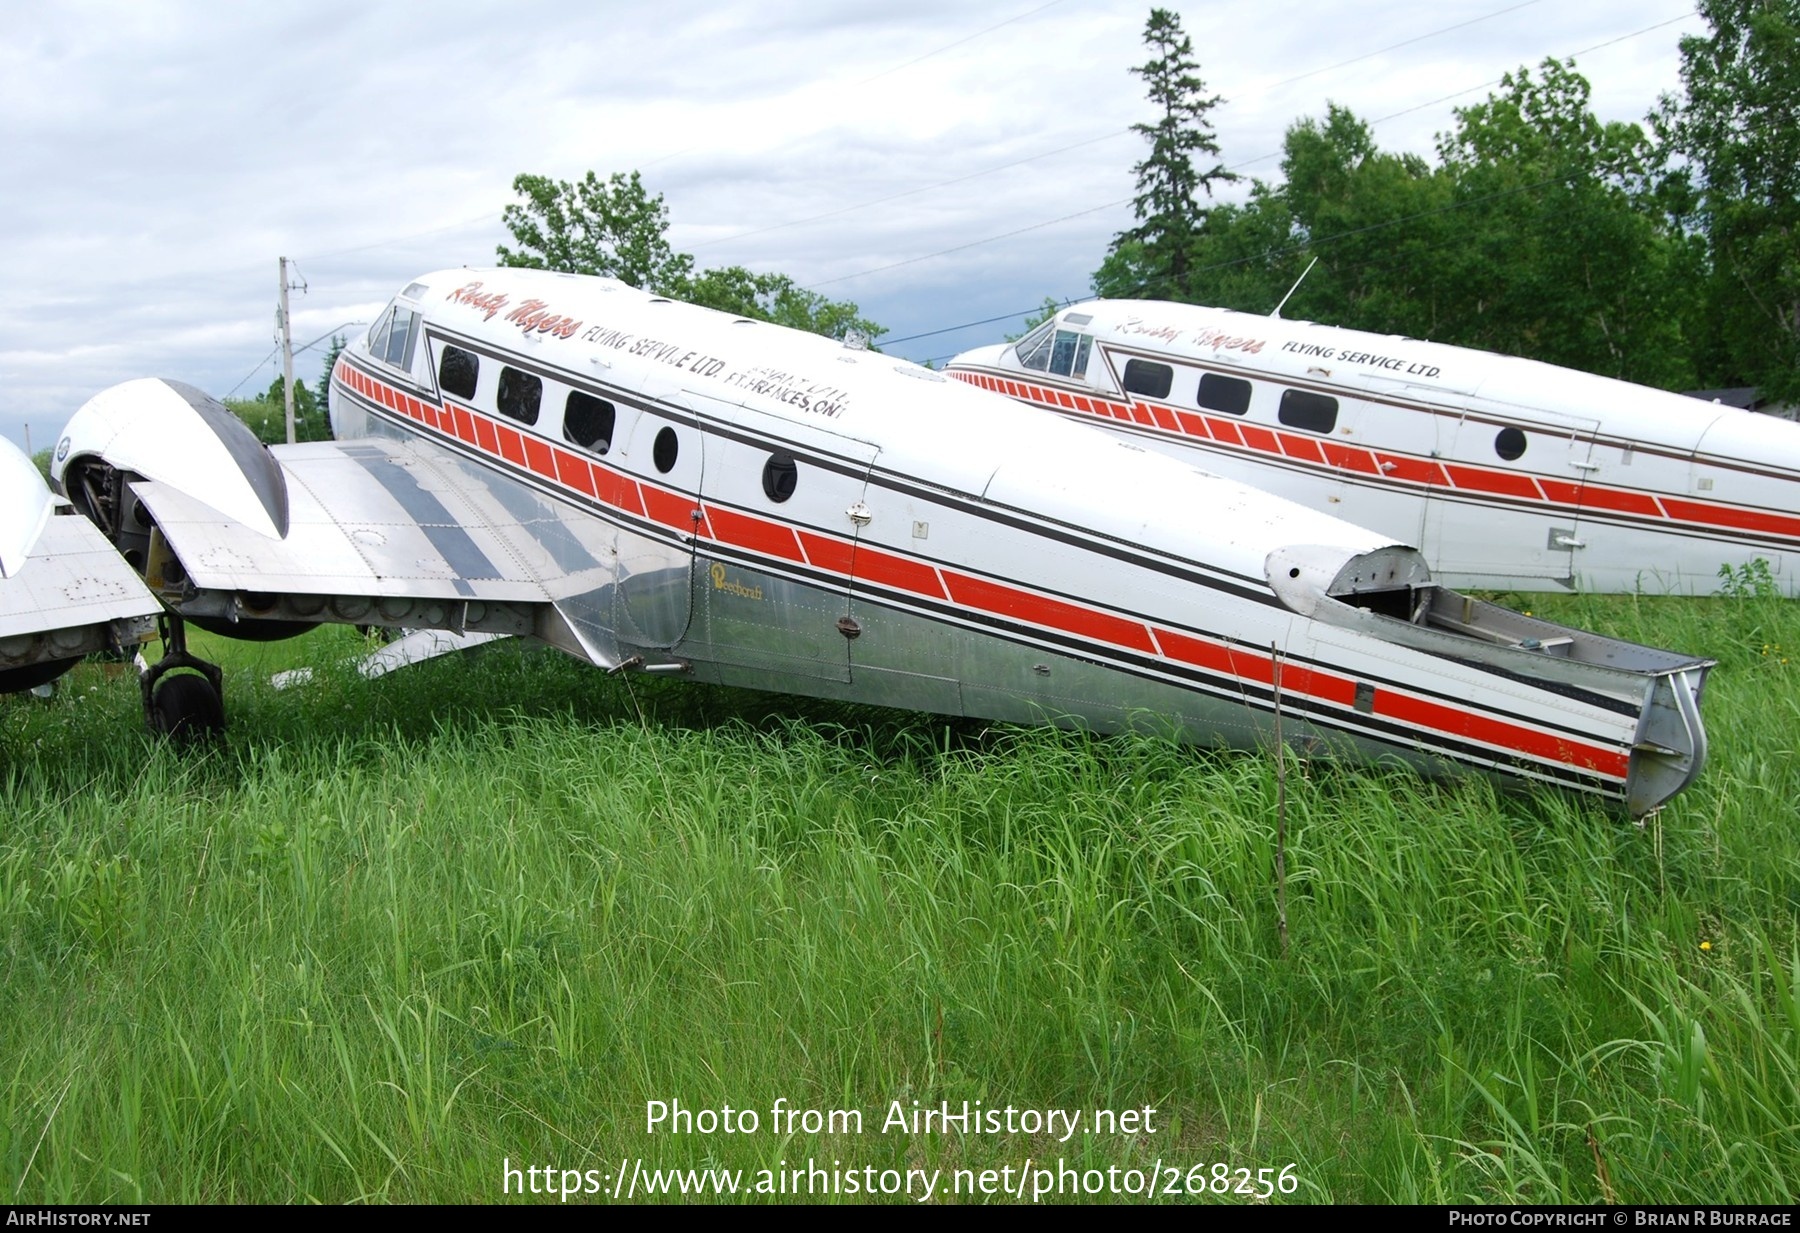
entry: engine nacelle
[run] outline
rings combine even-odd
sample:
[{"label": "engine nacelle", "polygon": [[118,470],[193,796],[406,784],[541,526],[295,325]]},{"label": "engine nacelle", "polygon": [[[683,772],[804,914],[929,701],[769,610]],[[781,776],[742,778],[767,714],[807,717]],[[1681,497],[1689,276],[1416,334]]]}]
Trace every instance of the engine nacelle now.
[{"label": "engine nacelle", "polygon": [[134,519],[146,533],[150,523],[129,498],[126,477],[168,483],[202,500],[227,517],[274,539],[285,538],[288,526],[288,495],[282,469],[246,425],[219,402],[192,386],[174,380],[147,378],[118,384],[92,397],[70,419],[56,448],[51,475],[65,493],[118,544],[118,535],[131,535]]},{"label": "engine nacelle", "polygon": [[[149,566],[154,519],[132,487],[139,481],[166,483],[208,504],[220,514],[271,539],[285,538],[290,523],[285,473],[245,423],[205,392],[175,380],[147,378],[129,381],[100,392],[81,407],[66,425],[52,461],[52,476],[75,507],[101,530],[130,565],[143,574]],[[268,640],[290,637],[313,627],[314,622],[217,620],[199,615],[190,619],[203,628],[235,639]],[[165,594],[165,600],[179,606],[179,597]]]}]

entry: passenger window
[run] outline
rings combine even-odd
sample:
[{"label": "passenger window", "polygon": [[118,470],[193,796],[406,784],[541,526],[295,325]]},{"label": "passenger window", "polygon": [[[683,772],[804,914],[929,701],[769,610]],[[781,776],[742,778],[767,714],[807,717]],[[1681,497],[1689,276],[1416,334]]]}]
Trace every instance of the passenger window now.
[{"label": "passenger window", "polygon": [[1338,409],[1338,401],[1332,397],[1306,391],[1287,389],[1283,391],[1278,414],[1279,421],[1286,426],[1323,434],[1334,430]]},{"label": "passenger window", "polygon": [[616,409],[613,403],[579,392],[571,392],[566,401],[563,425],[565,439],[603,456],[609,451],[616,424]]},{"label": "passenger window", "polygon": [[652,455],[654,465],[660,473],[667,474],[674,466],[678,458],[679,446],[677,435],[673,429],[666,426],[660,429],[654,440]]},{"label": "passenger window", "polygon": [[770,456],[763,469],[762,484],[766,496],[772,503],[783,503],[792,496],[797,486],[797,461],[790,455],[778,452]]},{"label": "passenger window", "polygon": [[1495,442],[1495,449],[1498,456],[1505,461],[1515,461],[1526,452],[1527,438],[1523,431],[1514,427],[1506,427],[1498,433]]},{"label": "passenger window", "polygon": [[497,400],[498,410],[508,417],[528,425],[534,425],[538,418],[542,393],[542,382],[540,378],[509,367],[501,367]]},{"label": "passenger window", "polygon": [[1167,398],[1172,387],[1173,370],[1169,365],[1133,359],[1127,362],[1122,382],[1126,392],[1161,399]]},{"label": "passenger window", "polygon": [[1252,387],[1249,381],[1206,372],[1199,379],[1197,403],[1203,408],[1241,416],[1247,412],[1252,394]]},{"label": "passenger window", "polygon": [[445,346],[440,359],[439,384],[443,392],[468,401],[475,397],[478,382],[479,366],[477,357],[471,353],[453,346]]}]

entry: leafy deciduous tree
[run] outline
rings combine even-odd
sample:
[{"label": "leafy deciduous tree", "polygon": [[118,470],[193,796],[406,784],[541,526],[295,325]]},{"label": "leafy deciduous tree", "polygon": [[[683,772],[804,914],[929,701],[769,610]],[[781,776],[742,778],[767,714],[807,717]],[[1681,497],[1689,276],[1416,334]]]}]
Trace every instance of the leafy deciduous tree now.
[{"label": "leafy deciduous tree", "polygon": [[692,272],[692,256],[674,252],[667,239],[668,213],[661,194],[650,196],[635,170],[628,177],[617,172],[603,182],[591,170],[576,184],[523,173],[514,179],[513,187],[526,201],[507,205],[502,218],[520,248],[497,247],[501,265],[546,269],[613,278],[658,294],[671,295]]},{"label": "leafy deciduous tree", "polygon": [[1535,76],[1524,67],[1504,78],[1501,92],[1459,112],[1456,132],[1440,138],[1440,155],[1453,185],[1454,230],[1463,241],[1443,250],[1439,334],[1454,341],[1656,385],[1688,385],[1694,378],[1683,331],[1687,250],[1663,220],[1650,192],[1651,144],[1638,124],[1598,122],[1589,105],[1590,84],[1567,63],[1546,59]]},{"label": "leafy deciduous tree", "polygon": [[1667,152],[1686,161],[1675,173],[1677,203],[1685,197],[1704,237],[1712,276],[1707,299],[1708,318],[1717,326],[1717,346],[1704,379],[1714,385],[1755,384],[1770,398],[1800,402],[1800,0],[1699,0],[1698,9],[1712,27],[1712,35],[1681,40],[1683,99],[1666,96],[1653,120]]},{"label": "leafy deciduous tree", "polygon": [[526,201],[507,205],[503,217],[519,248],[498,247],[501,264],[611,277],[648,291],[728,312],[840,339],[852,331],[871,339],[884,330],[860,315],[855,302],[833,300],[801,288],[783,273],[754,273],[739,265],[695,272],[693,256],[675,251],[667,239],[668,211],[661,195],[649,196],[636,170],[626,176],[616,172],[604,183],[591,170],[579,184],[526,174],[515,177],[513,187]]},{"label": "leafy deciduous tree", "polygon": [[[225,406],[246,423],[264,444],[280,444],[286,442],[285,402],[282,376],[277,375],[263,395],[248,399],[224,399]],[[323,406],[304,382],[297,381],[294,385],[296,440],[302,442],[330,439],[331,434]]]}]

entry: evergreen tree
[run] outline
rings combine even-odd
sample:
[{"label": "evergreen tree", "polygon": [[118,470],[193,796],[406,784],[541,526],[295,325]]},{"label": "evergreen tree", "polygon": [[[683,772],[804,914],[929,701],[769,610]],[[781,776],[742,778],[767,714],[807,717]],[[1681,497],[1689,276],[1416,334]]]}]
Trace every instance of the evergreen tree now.
[{"label": "evergreen tree", "polygon": [[[1151,60],[1130,70],[1145,79],[1149,99],[1160,113],[1156,122],[1131,126],[1150,142],[1150,154],[1133,168],[1138,183],[1133,208],[1140,225],[1116,236],[1112,251],[1136,245],[1135,271],[1150,285],[1141,289],[1146,294],[1179,299],[1189,298],[1190,245],[1201,230],[1204,211],[1199,199],[1202,189],[1210,198],[1214,185],[1238,179],[1215,158],[1221,152],[1207,114],[1223,100],[1207,93],[1189,39],[1175,13],[1161,8],[1152,10],[1142,38],[1154,54]],[[1202,171],[1195,163],[1209,156],[1216,160]]]}]

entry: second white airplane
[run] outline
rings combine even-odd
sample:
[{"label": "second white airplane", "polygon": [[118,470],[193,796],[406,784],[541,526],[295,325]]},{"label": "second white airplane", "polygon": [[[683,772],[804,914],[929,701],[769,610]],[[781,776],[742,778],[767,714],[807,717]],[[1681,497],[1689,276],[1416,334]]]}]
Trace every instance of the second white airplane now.
[{"label": "second white airplane", "polygon": [[1800,424],[1526,359],[1416,340],[1170,302],[1100,300],[1068,307],[1015,343],[959,354],[945,370],[958,379],[1086,424],[1420,547],[1438,579],[1448,585],[1502,589],[1709,594],[1721,588],[1721,568],[1741,579],[1766,576],[1787,595],[1800,594]]}]

